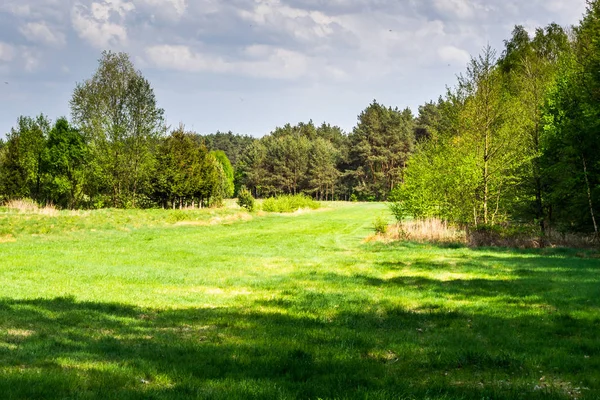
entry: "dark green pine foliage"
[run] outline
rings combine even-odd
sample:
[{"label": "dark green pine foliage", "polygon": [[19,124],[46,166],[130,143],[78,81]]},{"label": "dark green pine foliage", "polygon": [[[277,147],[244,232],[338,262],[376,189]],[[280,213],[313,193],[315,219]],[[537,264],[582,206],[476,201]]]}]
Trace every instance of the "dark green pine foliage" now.
[{"label": "dark green pine foliage", "polygon": [[350,148],[351,173],[354,180],[354,188],[359,197],[366,200],[385,200],[392,189],[403,181],[403,173],[415,142],[415,121],[410,109],[401,110],[389,108],[374,101],[359,115],[357,125],[349,136]]},{"label": "dark green pine foliage", "polygon": [[258,139],[248,135],[235,134],[230,131],[225,133],[218,131],[216,133],[207,135],[197,135],[198,140],[203,141],[205,146],[207,147],[209,151],[217,151],[219,150],[224,152],[232,166],[235,167],[249,146]]},{"label": "dark green pine foliage", "polygon": [[248,149],[238,164],[240,183],[251,189],[255,196],[270,196],[282,194],[296,194],[303,193],[322,199],[334,199],[338,193],[344,192],[340,188],[340,167],[344,164],[347,151],[347,138],[340,128],[326,124],[316,127],[312,121],[293,126],[289,124],[277,128],[270,134],[253,143]]},{"label": "dark green pine foliage", "polygon": [[169,137],[163,139],[157,150],[157,160],[152,180],[153,196],[157,203],[164,207],[181,208],[191,206],[208,206],[223,199],[220,191],[222,183],[221,179],[224,175],[222,165],[213,154],[210,154],[204,145],[195,140],[195,134],[185,132],[182,125],[177,130],[173,131]]}]

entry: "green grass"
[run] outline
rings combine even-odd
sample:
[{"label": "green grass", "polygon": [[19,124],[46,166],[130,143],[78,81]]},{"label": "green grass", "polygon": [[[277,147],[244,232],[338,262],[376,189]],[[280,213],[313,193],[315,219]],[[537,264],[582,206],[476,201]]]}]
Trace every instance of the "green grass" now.
[{"label": "green grass", "polygon": [[187,211],[175,219],[173,211],[98,211],[79,216],[68,213],[52,216],[0,214],[0,228],[15,239],[0,244],[0,399],[128,399],[231,398],[490,399],[600,399],[600,261],[594,253],[565,250],[514,251],[501,249],[446,248],[426,245],[366,243],[362,240],[372,233],[372,217],[385,211],[384,204],[324,204],[325,210],[290,216],[272,214],[242,218],[236,209]]}]

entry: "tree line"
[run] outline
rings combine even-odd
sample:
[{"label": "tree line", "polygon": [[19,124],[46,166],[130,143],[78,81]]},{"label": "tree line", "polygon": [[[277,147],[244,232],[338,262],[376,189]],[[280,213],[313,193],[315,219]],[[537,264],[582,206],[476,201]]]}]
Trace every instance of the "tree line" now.
[{"label": "tree line", "polygon": [[219,205],[223,199],[233,195],[234,173],[230,162],[223,151],[210,151],[198,137],[180,126],[167,135],[162,109],[157,106],[156,98],[150,84],[132,64],[127,53],[104,52],[97,71],[90,79],[77,84],[71,99],[72,121],[62,118],[53,123],[44,115],[33,117],[21,116],[4,141],[0,141],[0,199],[30,198],[42,204],[50,203],[62,208],[143,207],[157,207],[210,206]]},{"label": "tree line", "polygon": [[318,127],[312,122],[282,126],[260,139],[230,132],[201,135],[186,130],[183,124],[170,130],[164,122],[164,111],[159,107],[151,85],[135,67],[126,53],[103,52],[97,70],[91,78],[76,85],[70,102],[71,120],[61,117],[53,123],[45,114],[34,117],[21,116],[4,141],[0,141],[0,201],[21,198],[30,198],[41,204],[51,204],[63,208],[95,208],[110,207],[131,208],[205,206],[219,206],[225,198],[234,196],[243,187],[249,188],[255,197],[262,197],[303,193],[320,200],[385,200],[393,187],[402,181],[403,171],[413,147],[415,119],[409,109],[401,110],[386,107],[374,101],[360,114],[357,126],[349,135],[340,128],[324,123]]},{"label": "tree line", "polygon": [[600,200],[600,152],[597,136],[600,108],[600,0],[592,0],[580,24],[567,30],[553,23],[532,33],[517,25],[500,53],[489,47],[472,59],[465,70],[438,100],[421,105],[416,116],[408,109],[392,108],[373,101],[358,116],[356,125],[350,133],[327,123],[316,125],[312,121],[278,127],[260,139],[228,132],[203,135],[186,131],[184,126],[168,129],[149,82],[136,70],[126,53],[104,52],[94,76],[76,86],[71,101],[72,121],[60,117],[53,125],[46,117],[21,117],[4,142],[0,142],[0,198],[28,197],[67,208],[120,207],[180,207],[188,205],[212,206],[246,188],[256,197],[303,193],[321,200],[394,201],[407,216],[439,218],[468,225],[494,225],[510,221],[534,225],[543,233],[550,228],[598,233],[596,206]]}]

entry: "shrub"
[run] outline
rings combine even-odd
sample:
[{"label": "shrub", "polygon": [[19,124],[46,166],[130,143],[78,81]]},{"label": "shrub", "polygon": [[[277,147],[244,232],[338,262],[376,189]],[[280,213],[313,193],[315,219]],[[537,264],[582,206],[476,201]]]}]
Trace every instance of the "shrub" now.
[{"label": "shrub", "polygon": [[321,205],[310,197],[303,194],[297,195],[286,195],[265,199],[262,205],[262,210],[266,212],[291,213],[301,209],[318,209]]},{"label": "shrub", "polygon": [[356,194],[354,193],[352,193],[350,197],[350,202],[358,202],[358,198]]},{"label": "shrub", "polygon": [[274,198],[268,198],[263,201],[262,206],[261,206],[263,211],[268,212],[277,212],[277,208],[276,199]]},{"label": "shrub", "polygon": [[238,195],[238,201],[237,201],[239,206],[246,209],[251,212],[255,209],[255,200],[252,195],[250,191],[246,188],[242,187],[239,192]]},{"label": "shrub", "polygon": [[167,218],[167,222],[171,223],[175,223],[180,222],[186,220],[188,216],[187,217],[186,213],[180,210],[173,210],[175,211],[170,211],[168,216]]},{"label": "shrub", "polygon": [[406,208],[405,208],[403,203],[401,202],[393,202],[388,205],[388,206],[391,212],[394,216],[397,222],[398,223],[402,223],[407,216]]},{"label": "shrub", "polygon": [[388,224],[386,220],[381,216],[380,216],[375,219],[373,223],[373,227],[376,233],[378,234],[385,235],[387,232],[388,228]]}]

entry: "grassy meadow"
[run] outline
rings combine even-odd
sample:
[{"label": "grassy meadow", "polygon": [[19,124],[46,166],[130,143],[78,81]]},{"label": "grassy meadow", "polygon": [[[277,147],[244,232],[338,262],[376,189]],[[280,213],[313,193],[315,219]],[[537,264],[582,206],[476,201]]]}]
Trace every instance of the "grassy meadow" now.
[{"label": "grassy meadow", "polygon": [[325,203],[322,209],[286,215],[261,213],[249,214],[231,206],[220,210],[174,210],[20,213],[0,208],[0,399],[169,399],[192,398],[225,399],[595,399],[600,398],[600,259],[591,251],[556,249],[522,251],[364,241],[372,232],[375,217],[387,214],[386,205]]}]

